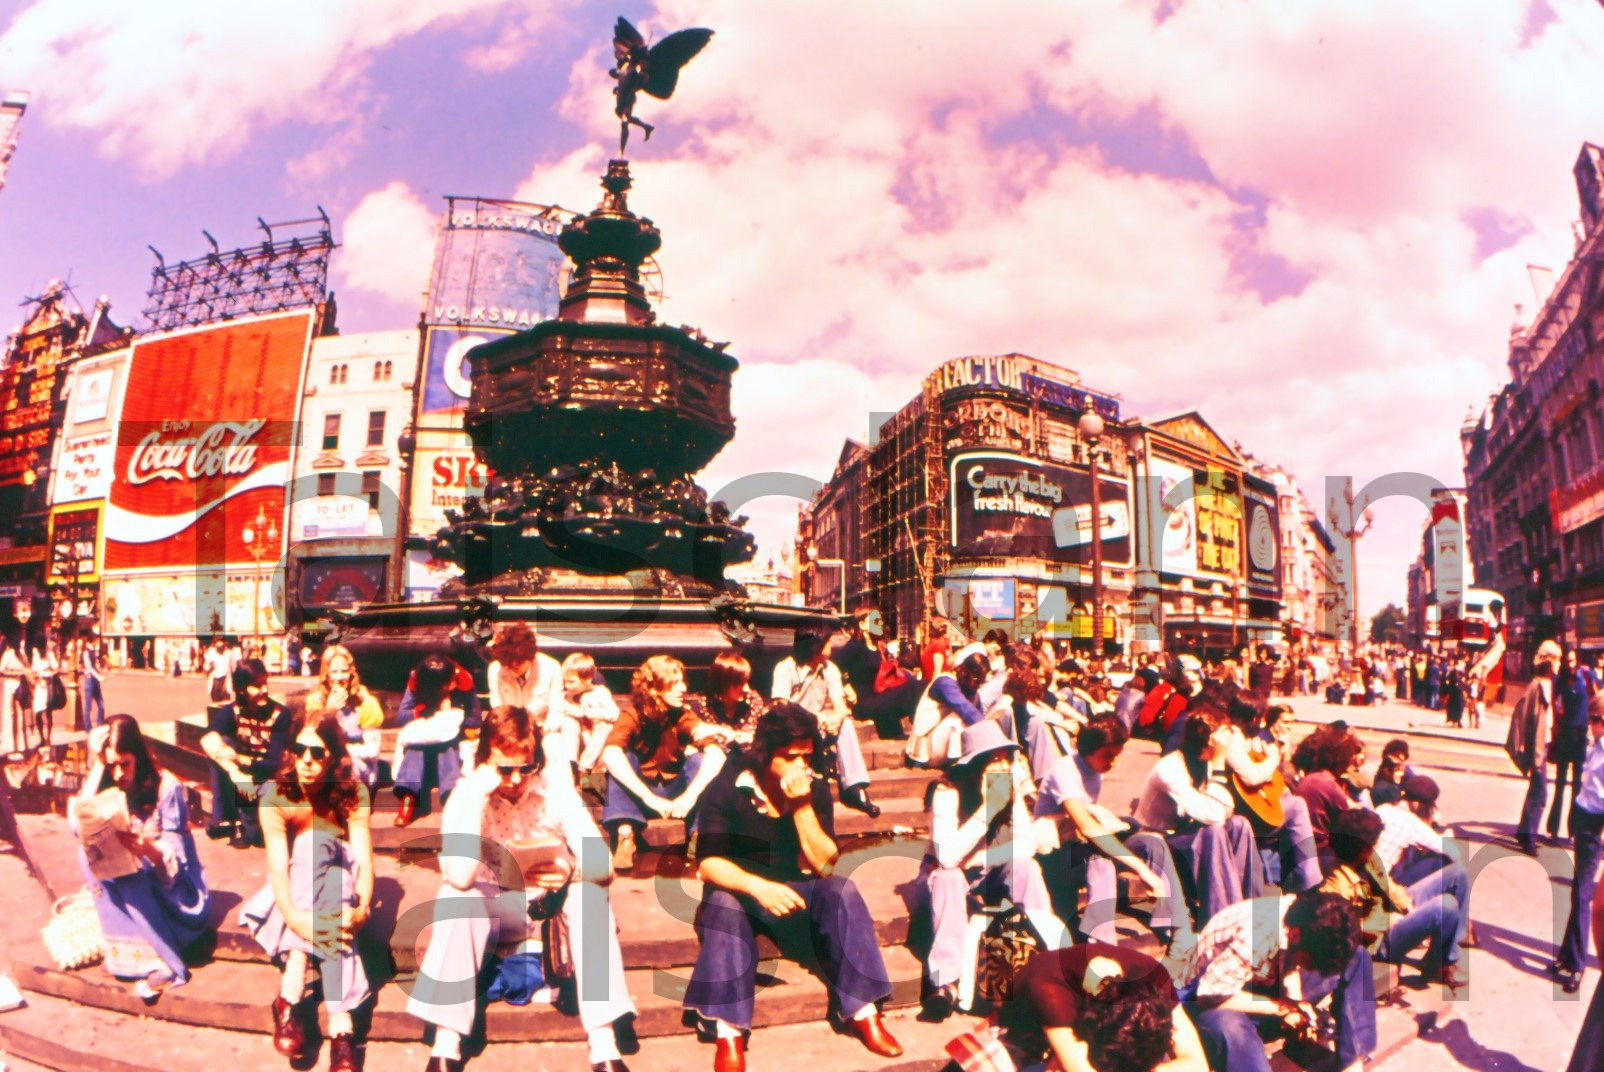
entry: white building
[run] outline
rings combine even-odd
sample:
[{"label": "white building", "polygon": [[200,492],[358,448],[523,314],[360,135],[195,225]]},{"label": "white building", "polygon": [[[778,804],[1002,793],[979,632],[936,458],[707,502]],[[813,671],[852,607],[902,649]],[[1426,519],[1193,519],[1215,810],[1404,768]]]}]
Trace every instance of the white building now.
[{"label": "white building", "polygon": [[291,627],[312,622],[327,610],[398,597],[391,587],[394,557],[399,552],[400,497],[405,485],[405,462],[397,441],[410,430],[419,357],[419,333],[414,329],[316,338],[311,349],[300,418],[300,435],[293,465],[288,558],[290,605],[299,608],[299,622],[292,616]]}]

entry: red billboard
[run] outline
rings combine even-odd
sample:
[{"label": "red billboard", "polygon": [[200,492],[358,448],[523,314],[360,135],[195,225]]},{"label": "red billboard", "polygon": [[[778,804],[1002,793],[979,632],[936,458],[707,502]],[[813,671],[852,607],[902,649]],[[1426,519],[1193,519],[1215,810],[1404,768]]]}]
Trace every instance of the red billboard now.
[{"label": "red billboard", "polygon": [[[116,448],[113,483],[105,516],[105,570],[191,570],[205,567],[277,562],[283,552],[284,502],[305,363],[311,338],[312,309],[246,321],[210,325],[135,343],[131,357]],[[270,524],[266,533],[253,532],[254,546],[243,538],[261,514]]]}]

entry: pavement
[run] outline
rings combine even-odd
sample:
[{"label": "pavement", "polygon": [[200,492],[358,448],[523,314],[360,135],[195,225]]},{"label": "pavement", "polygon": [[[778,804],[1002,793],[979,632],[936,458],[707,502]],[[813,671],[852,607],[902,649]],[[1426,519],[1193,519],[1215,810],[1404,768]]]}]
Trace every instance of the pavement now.
[{"label": "pavement", "polygon": [[[1416,1040],[1370,1067],[1376,1072],[1430,1072],[1469,1068],[1485,1072],[1550,1072],[1565,1068],[1598,977],[1598,959],[1591,960],[1581,993],[1567,996],[1544,974],[1567,916],[1571,874],[1571,854],[1562,846],[1546,845],[1534,860],[1500,843],[1511,831],[1526,787],[1500,749],[1507,727],[1507,708],[1489,713],[1479,730],[1446,728],[1442,714],[1391,700],[1370,708],[1326,705],[1317,696],[1291,699],[1296,719],[1313,724],[1344,718],[1372,741],[1403,734],[1412,741],[1412,763],[1429,771],[1443,786],[1439,817],[1467,840],[1473,880],[1472,914],[1481,944],[1466,953],[1468,983]],[[170,719],[205,705],[204,683],[197,677],[170,679],[154,673],[118,672],[108,683],[109,711],[126,711],[145,721]],[[837,1063],[847,1054],[820,1024],[764,1030],[762,1067],[780,1072]],[[1133,742],[1106,783],[1105,800],[1118,810],[1136,794],[1157,752],[1146,742]],[[646,1067],[706,1067],[707,1049],[665,1039]],[[938,1053],[944,1032],[916,1029],[908,1015],[899,1015],[898,1031],[909,1033],[910,1056],[928,1060]],[[553,1043],[530,1063],[572,1067],[580,1047]],[[274,691],[282,696],[305,687],[305,679],[275,679]],[[1404,969],[1405,989],[1418,985],[1413,969]],[[118,1026],[138,1046],[137,1031],[126,1022]],[[4,933],[0,927],[0,961],[4,956]]]}]

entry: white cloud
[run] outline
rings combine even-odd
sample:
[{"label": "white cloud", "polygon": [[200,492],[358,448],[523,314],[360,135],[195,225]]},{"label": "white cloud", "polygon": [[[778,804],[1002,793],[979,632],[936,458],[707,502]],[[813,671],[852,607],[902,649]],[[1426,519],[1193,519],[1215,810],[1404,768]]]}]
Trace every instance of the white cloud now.
[{"label": "white cloud", "polygon": [[408,318],[415,318],[431,267],[438,218],[403,180],[396,180],[362,198],[343,223],[342,248],[333,266],[342,286],[361,291],[405,312]]},{"label": "white cloud", "polygon": [[[1525,6],[1490,0],[1446,7],[1432,0],[1183,6],[1161,21],[1151,5],[1009,4],[978,20],[957,5],[738,4],[731,0],[665,0],[641,26],[654,36],[698,24],[718,34],[686,71],[672,102],[643,101],[640,114],[663,128],[648,146],[632,135],[636,207],[664,230],[665,321],[696,323],[745,360],[735,399],[743,430],[714,471],[761,470],[797,458],[826,475],[844,434],[863,435],[861,412],[900,408],[925,370],[958,354],[1018,350],[1077,368],[1089,384],[1122,392],[1128,411],[1154,418],[1193,408],[1256,454],[1291,465],[1319,503],[1327,474],[1367,479],[1402,468],[1460,481],[1459,422],[1500,383],[1512,302],[1528,299],[1524,263],[1562,263],[1574,200],[1568,170],[1582,139],[1604,137],[1604,20],[1579,0],[1527,42]],[[1414,556],[1421,518],[1390,504],[1361,552],[1365,605],[1401,597],[1403,562]],[[522,196],[584,208],[594,203],[603,153],[591,148],[534,167]],[[560,113],[609,149],[616,134],[602,52],[580,59]],[[1533,229],[1513,247],[1480,261],[1465,213],[1484,207]],[[1244,252],[1298,279],[1270,302],[1232,268]],[[758,521],[767,554],[790,526],[778,517]],[[1151,143],[1159,132],[1174,151],[1163,159]],[[848,404],[813,407],[813,392]]]},{"label": "white cloud", "polygon": [[[240,150],[261,129],[287,121],[339,125],[360,119],[370,108],[368,70],[373,57],[387,46],[433,26],[470,19],[491,20],[517,8],[524,33],[542,18],[554,18],[566,4],[535,7],[512,0],[244,0],[231,4],[186,0],[131,4],[115,0],[39,0],[16,17],[0,39],[0,52],[10,84],[31,88],[40,120],[99,134],[102,153],[131,162],[146,179],[161,179],[191,165],[222,159]],[[500,54],[515,46],[503,40]]]}]

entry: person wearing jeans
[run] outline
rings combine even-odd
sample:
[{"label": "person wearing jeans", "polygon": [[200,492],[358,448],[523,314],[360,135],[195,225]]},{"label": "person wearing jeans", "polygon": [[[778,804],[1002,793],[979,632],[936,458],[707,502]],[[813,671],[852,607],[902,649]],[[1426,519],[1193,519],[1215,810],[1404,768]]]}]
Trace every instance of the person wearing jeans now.
[{"label": "person wearing jeans", "polygon": [[715,1072],[744,1072],[746,1042],[752,1026],[759,959],[754,934],[767,933],[789,954],[815,959],[844,1027],[872,1053],[891,1059],[904,1051],[883,1024],[878,1005],[891,995],[891,983],[879,946],[872,915],[852,879],[833,873],[839,851],[834,832],[834,805],[826,782],[814,773],[821,737],[816,716],[799,705],[780,701],[759,718],[752,745],[726,767],[708,788],[702,818],[699,876],[704,885],[704,898],[695,922],[701,949],[684,995],[685,1018],[705,1041],[716,1041]]},{"label": "person wearing jeans", "polygon": [[1276,1017],[1297,1034],[1313,1031],[1313,1003],[1330,994],[1337,1027],[1337,1069],[1356,1072],[1375,1049],[1377,1041],[1371,958],[1361,945],[1358,918],[1350,903],[1335,894],[1315,892],[1295,896],[1269,897],[1237,902],[1210,919],[1198,935],[1198,946],[1183,975],[1180,996],[1197,1029],[1211,1070],[1218,1072],[1270,1072],[1270,1063],[1254,1018]]},{"label": "person wearing jeans", "polygon": [[1425,887],[1407,890],[1398,886],[1384,870],[1374,851],[1385,827],[1381,817],[1368,809],[1354,808],[1339,816],[1330,835],[1338,865],[1320,886],[1321,891],[1338,894],[1354,906],[1359,915],[1364,942],[1375,960],[1397,964],[1418,945],[1427,944],[1426,976],[1453,989],[1465,985],[1456,970],[1461,954],[1455,938],[1459,930],[1461,908],[1451,895],[1439,893],[1427,897]]},{"label": "person wearing jeans", "polygon": [[484,992],[475,984],[489,952],[532,938],[531,903],[559,896],[572,947],[578,1015],[589,1042],[590,1067],[597,1072],[629,1072],[623,1058],[639,1049],[632,1025],[636,1010],[627,989],[616,924],[608,889],[613,879],[604,842],[573,785],[566,761],[545,754],[538,720],[525,706],[504,705],[490,710],[476,744],[475,765],[445,806],[442,822],[440,861],[441,881],[429,943],[407,1005],[408,1012],[437,1029],[426,1072],[460,1072],[464,1065],[461,1040],[471,1033]]},{"label": "person wearing jeans", "polygon": [[1518,769],[1530,780],[1521,811],[1516,836],[1517,846],[1528,855],[1536,855],[1536,840],[1548,794],[1546,767],[1550,757],[1554,680],[1554,676],[1561,657],[1561,648],[1552,640],[1545,640],[1539,646],[1534,657],[1534,676],[1512,712],[1505,749]]},{"label": "person wearing jeans", "polygon": [[1579,664],[1576,649],[1565,651],[1561,670],[1554,681],[1555,724],[1553,757],[1556,769],[1553,801],[1550,805],[1546,827],[1549,838],[1558,839],[1561,835],[1561,823],[1567,780],[1572,784],[1573,805],[1581,790],[1581,769],[1589,744],[1588,718],[1590,698],[1599,690],[1600,681],[1592,668]]},{"label": "person wearing jeans", "polygon": [[1168,956],[1174,963],[1183,963],[1195,945],[1192,923],[1173,858],[1161,833],[1125,832],[1127,824],[1098,802],[1104,776],[1111,771],[1129,738],[1117,714],[1094,715],[1078,733],[1073,752],[1057,761],[1039,784],[1034,816],[1057,822],[1060,846],[1041,855],[1041,863],[1055,911],[1066,923],[1075,915],[1081,885],[1087,887],[1087,905],[1078,926],[1091,940],[1116,945],[1117,865],[1122,865],[1142,879],[1156,897],[1148,926],[1169,949]]},{"label": "person wearing jeans", "polygon": [[1600,861],[1604,858],[1604,694],[1594,695],[1588,706],[1588,727],[1592,738],[1578,782],[1572,819],[1572,835],[1576,843],[1569,915],[1556,959],[1549,971],[1561,981],[1565,993],[1574,993],[1580,988],[1581,972],[1587,961],[1589,911],[1592,904]]},{"label": "person wearing jeans", "polygon": [[82,712],[85,731],[90,730],[104,723],[106,718],[103,690],[103,667],[97,638],[89,637],[82,642],[80,657],[82,685]]},{"label": "person wearing jeans", "polygon": [[724,752],[716,742],[719,735],[685,701],[684,665],[669,655],[649,657],[633,676],[631,709],[620,714],[601,752],[601,762],[609,774],[601,825],[614,836],[613,868],[624,873],[633,867],[637,844],[650,818],[684,819],[689,835],[697,832],[697,801],[724,763]]}]

